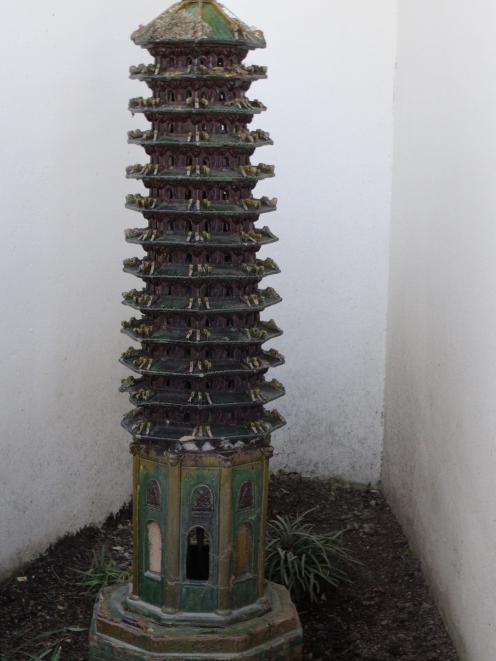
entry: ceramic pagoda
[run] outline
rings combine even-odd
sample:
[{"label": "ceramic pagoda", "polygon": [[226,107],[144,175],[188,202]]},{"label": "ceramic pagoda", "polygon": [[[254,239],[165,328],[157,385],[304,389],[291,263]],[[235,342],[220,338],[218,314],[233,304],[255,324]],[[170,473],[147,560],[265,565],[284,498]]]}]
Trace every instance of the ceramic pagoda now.
[{"label": "ceramic pagoda", "polygon": [[286,589],[264,581],[264,549],[271,433],[285,423],[278,411],[264,406],[284,395],[283,385],[267,376],[269,368],[281,365],[284,359],[275,349],[264,349],[266,342],[282,334],[274,320],[262,321],[261,313],[281,300],[274,289],[261,286],[264,277],[280,272],[271,258],[259,259],[260,248],[277,240],[268,227],[258,227],[260,216],[276,209],[276,200],[252,195],[257,182],[274,175],[274,166],[250,162],[256,148],[272,144],[267,132],[248,128],[255,115],[265,110],[263,104],[246,96],[252,82],[266,77],[265,67],[242,64],[249,50],[266,46],[263,33],[244,24],[214,0],[183,0],[131,35],[134,42],[150,52],[154,62],[131,67],[131,78],[147,83],[152,95],[130,100],[130,112],[144,115],[151,127],[129,132],[129,142],[143,147],[149,161],[128,167],[127,178],[142,182],[148,193],[127,196],[126,207],[143,215],[146,224],[126,231],[127,241],[143,249],[145,256],[124,260],[125,271],[143,282],[123,296],[134,317],[123,323],[123,332],[142,347],[129,349],[120,360],[135,373],[121,384],[135,408],[122,421],[133,437],[134,483],[133,516],[134,548],[132,585],[104,590],[99,597],[92,626],[90,659],[301,659],[301,627]]}]

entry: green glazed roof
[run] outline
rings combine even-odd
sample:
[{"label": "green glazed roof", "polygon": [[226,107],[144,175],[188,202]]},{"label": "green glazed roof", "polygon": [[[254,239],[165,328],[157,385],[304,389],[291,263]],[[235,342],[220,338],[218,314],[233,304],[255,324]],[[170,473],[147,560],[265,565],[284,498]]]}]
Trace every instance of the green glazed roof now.
[{"label": "green glazed roof", "polygon": [[147,324],[145,320],[135,320],[138,331],[131,325],[127,328],[123,328],[122,332],[136,341],[143,343],[168,344],[184,344],[198,347],[216,345],[251,345],[262,344],[281,335],[282,331],[276,327],[273,323],[261,322],[251,329],[209,329],[209,337],[201,336],[199,340],[194,332],[188,340],[185,328],[167,328],[154,332],[150,335],[144,336],[139,333],[139,327]]},{"label": "green glazed roof", "polygon": [[[285,391],[282,385],[278,387],[269,382],[263,382],[257,385],[257,392],[260,398],[255,400],[249,388],[244,392],[208,391],[208,397],[204,394],[201,399],[196,397],[192,400],[190,391],[165,389],[153,389],[148,382],[141,379],[135,379],[133,385],[120,390],[129,392],[131,403],[135,406],[143,408],[152,407],[164,407],[185,408],[199,410],[209,410],[219,408],[242,407],[251,407],[273,401],[285,395]],[[150,399],[143,400],[143,391],[148,391]]]},{"label": "green glazed roof", "polygon": [[[179,297],[165,296],[155,300],[150,296],[147,301],[140,301],[139,299],[125,298],[123,304],[141,312],[150,312],[173,313],[186,311],[190,314],[206,315],[204,314],[220,314],[236,312],[260,312],[282,301],[281,297],[274,290],[268,291],[263,289],[257,301],[252,302],[247,300],[209,297],[209,306],[207,309],[197,298],[193,300],[193,306],[189,297]],[[146,292],[136,292],[137,296],[141,296],[146,299]],[[126,292],[126,297],[133,292]]]},{"label": "green glazed roof", "polygon": [[263,33],[255,28],[251,28],[236,17],[223,6],[215,0],[184,0],[173,5],[151,22],[138,28],[131,37],[136,44],[147,47],[162,43],[171,45],[183,42],[197,42],[231,44],[239,45],[252,49],[265,47],[266,43]]},{"label": "green glazed roof", "polygon": [[141,351],[136,351],[132,356],[126,357],[126,355],[121,356],[120,362],[133,371],[142,375],[163,376],[185,376],[194,379],[202,379],[208,376],[216,376],[252,374],[264,373],[270,368],[279,366],[284,364],[284,357],[277,352],[273,353],[262,350],[258,356],[259,362],[258,366],[250,365],[244,362],[228,360],[214,364],[211,369],[206,370],[195,363],[193,372],[191,372],[191,361],[182,359],[164,358],[154,361],[150,367],[140,367],[134,364],[137,359],[148,357]]},{"label": "green glazed roof", "polygon": [[[214,450],[214,446],[221,443],[226,451],[231,443],[238,442],[242,445],[267,436],[287,424],[283,418],[274,412],[266,411],[261,420],[265,431],[256,432],[250,425],[241,423],[237,425],[212,425],[208,436],[194,436],[195,430],[190,426],[175,423],[167,424],[166,422],[152,425],[146,430],[146,418],[142,417],[140,409],[136,409],[123,417],[122,426],[131,433],[135,439],[144,441],[157,442],[163,441],[171,443],[176,442],[182,444],[182,448],[189,450],[194,449],[191,445],[208,443],[210,452]],[[140,431],[140,422],[144,422],[144,430]],[[201,450],[206,451],[205,444]]]}]

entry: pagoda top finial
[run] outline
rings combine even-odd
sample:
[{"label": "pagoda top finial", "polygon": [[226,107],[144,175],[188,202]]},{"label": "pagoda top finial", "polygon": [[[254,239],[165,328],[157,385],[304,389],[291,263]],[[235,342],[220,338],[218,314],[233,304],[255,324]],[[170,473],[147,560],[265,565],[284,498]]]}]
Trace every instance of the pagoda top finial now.
[{"label": "pagoda top finial", "polygon": [[182,0],[172,6],[148,24],[140,27],[132,34],[131,38],[136,44],[147,47],[157,44],[176,44],[182,42],[200,42],[238,45],[252,49],[265,47],[266,43],[263,32],[247,25],[235,16],[216,0]]}]

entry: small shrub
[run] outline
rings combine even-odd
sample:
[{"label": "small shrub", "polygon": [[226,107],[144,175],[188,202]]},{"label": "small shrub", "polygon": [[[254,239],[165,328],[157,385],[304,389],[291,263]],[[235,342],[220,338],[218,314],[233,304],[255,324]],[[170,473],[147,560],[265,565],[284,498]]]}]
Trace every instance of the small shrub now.
[{"label": "small shrub", "polygon": [[99,553],[93,550],[93,559],[90,567],[87,571],[73,570],[82,576],[79,585],[86,587],[92,592],[96,592],[110,584],[117,583],[123,583],[129,580],[130,576],[130,569],[121,569],[108,554],[105,545]]},{"label": "small shrub", "polygon": [[348,552],[342,542],[342,532],[325,533],[321,534],[315,532],[312,524],[304,522],[309,512],[294,517],[280,516],[268,523],[266,554],[266,575],[268,579],[286,586],[295,598],[308,598],[314,603],[321,600],[325,586],[337,587],[341,583],[351,581],[346,569],[355,564],[360,564]]}]

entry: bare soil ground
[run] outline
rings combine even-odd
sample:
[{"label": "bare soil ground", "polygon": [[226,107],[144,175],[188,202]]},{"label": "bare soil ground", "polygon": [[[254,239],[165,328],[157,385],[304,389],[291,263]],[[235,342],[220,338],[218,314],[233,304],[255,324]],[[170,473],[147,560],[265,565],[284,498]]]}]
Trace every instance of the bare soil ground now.
[{"label": "bare soil ground", "polygon": [[[346,487],[332,481],[319,481],[286,474],[272,477],[269,515],[298,513],[314,508],[308,518],[319,531],[346,530],[344,538],[350,551],[364,565],[354,571],[352,583],[327,592],[325,601],[317,606],[302,602],[298,604],[305,635],[305,659],[344,661],[457,661],[457,657],[425,582],[420,565],[411,552],[407,541],[380,492]],[[14,661],[32,658],[57,644],[62,646],[61,661],[88,661],[87,634],[95,596],[79,586],[80,576],[74,571],[89,569],[93,551],[105,547],[122,567],[128,567],[131,556],[130,509],[125,507],[117,516],[109,518],[101,528],[89,527],[63,539],[0,586],[0,661]]]}]

